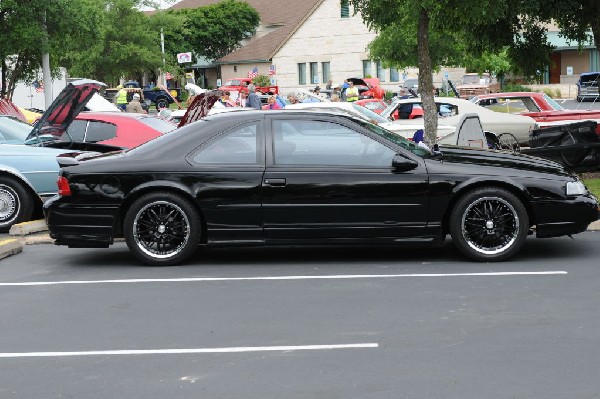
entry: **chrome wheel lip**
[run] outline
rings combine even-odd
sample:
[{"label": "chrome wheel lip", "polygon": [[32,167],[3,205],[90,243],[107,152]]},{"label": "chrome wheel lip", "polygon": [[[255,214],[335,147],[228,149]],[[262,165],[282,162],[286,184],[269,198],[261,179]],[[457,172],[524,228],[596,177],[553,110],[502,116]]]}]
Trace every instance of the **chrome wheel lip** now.
[{"label": "chrome wheel lip", "polygon": [[10,223],[16,219],[18,215],[20,205],[18,196],[10,186],[4,184],[0,184],[0,223],[6,224]]},{"label": "chrome wheel lip", "polygon": [[[478,199],[470,204],[464,212],[461,221],[461,229],[463,237],[469,247],[478,253],[485,255],[497,255],[502,253],[508,249],[514,244],[518,237],[520,226],[520,219],[514,207],[506,200],[502,198],[494,196],[487,196]],[[505,207],[505,210],[510,212],[512,219],[513,226],[511,228],[512,232],[506,236],[509,237],[500,245],[492,247],[486,247],[470,238],[466,226],[467,218],[472,210],[478,205],[486,201],[491,203],[495,202],[498,205]],[[484,226],[489,222],[486,219]]]},{"label": "chrome wheel lip", "polygon": [[[159,200],[147,204],[138,211],[134,218],[133,222],[132,231],[134,240],[137,246],[142,252],[150,257],[157,259],[166,259],[174,257],[183,251],[187,244],[191,236],[190,223],[188,217],[182,208],[172,202]],[[180,217],[183,223],[184,237],[175,247],[168,251],[158,251],[150,247],[157,243],[157,240],[150,242],[142,240],[140,236],[139,228],[140,219],[145,212],[153,208],[159,208],[164,207],[170,208],[176,212],[175,217]],[[163,234],[167,231],[165,224],[161,224],[158,226],[159,234]]]}]

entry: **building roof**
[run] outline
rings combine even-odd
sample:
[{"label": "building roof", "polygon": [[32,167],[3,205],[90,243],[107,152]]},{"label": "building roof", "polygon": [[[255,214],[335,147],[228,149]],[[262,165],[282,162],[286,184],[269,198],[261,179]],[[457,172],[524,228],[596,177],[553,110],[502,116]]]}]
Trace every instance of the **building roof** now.
[{"label": "building roof", "polygon": [[[324,0],[244,0],[259,13],[261,22],[265,27],[276,27],[275,30],[259,38],[253,39],[247,44],[217,61],[223,64],[250,62],[268,62],[289,38]],[[171,7],[171,9],[194,8],[215,4],[223,0],[183,0]]]}]

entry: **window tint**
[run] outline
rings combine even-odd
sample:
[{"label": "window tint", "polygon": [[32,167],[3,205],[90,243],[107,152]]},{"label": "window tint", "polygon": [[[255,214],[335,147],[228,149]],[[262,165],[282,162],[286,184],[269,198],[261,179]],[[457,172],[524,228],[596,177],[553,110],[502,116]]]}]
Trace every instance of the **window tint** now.
[{"label": "window tint", "polygon": [[116,137],[116,126],[110,123],[94,121],[90,121],[88,126],[87,133],[85,137],[85,141],[93,143],[112,139]]},{"label": "window tint", "polygon": [[0,133],[2,136],[2,140],[11,141],[11,140],[20,141],[25,141],[32,129],[32,126],[25,123],[15,118],[8,116],[2,116],[0,119]]},{"label": "window tint", "polygon": [[363,134],[336,123],[321,121],[289,120],[278,120],[273,122],[274,142],[274,163],[280,165],[313,166],[341,166],[374,167],[391,166],[395,151]]},{"label": "window tint", "polygon": [[86,130],[88,121],[86,120],[74,120],[70,125],[67,130],[68,134],[61,137],[62,141],[66,141],[83,142],[84,140]]},{"label": "window tint", "polygon": [[191,156],[191,162],[198,164],[255,164],[259,163],[257,156],[257,122],[236,127],[224,134],[219,136],[207,145],[200,148],[196,153]]}]

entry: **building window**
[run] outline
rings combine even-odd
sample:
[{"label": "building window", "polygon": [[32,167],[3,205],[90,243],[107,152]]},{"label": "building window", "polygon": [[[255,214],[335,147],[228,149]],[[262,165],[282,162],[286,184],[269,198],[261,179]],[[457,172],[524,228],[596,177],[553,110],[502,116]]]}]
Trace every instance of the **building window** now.
[{"label": "building window", "polygon": [[363,77],[372,77],[371,65],[371,61],[369,60],[363,60]]},{"label": "building window", "polygon": [[341,18],[349,18],[350,16],[350,11],[349,0],[341,0]]},{"label": "building window", "polygon": [[322,83],[326,84],[329,80],[331,78],[330,69],[330,62],[322,62]]},{"label": "building window", "polygon": [[382,66],[381,61],[376,61],[377,74],[377,78],[379,78],[381,82],[385,82],[386,80],[386,75],[385,70]]},{"label": "building window", "polygon": [[399,82],[399,73],[398,69],[394,68],[390,68],[390,81],[393,82]]},{"label": "building window", "polygon": [[318,68],[318,63],[316,62],[311,62],[310,65],[310,75],[311,79],[310,83],[313,84],[317,84],[319,83]]},{"label": "building window", "polygon": [[298,84],[301,85],[306,85],[306,64],[304,63],[299,63],[298,66]]}]

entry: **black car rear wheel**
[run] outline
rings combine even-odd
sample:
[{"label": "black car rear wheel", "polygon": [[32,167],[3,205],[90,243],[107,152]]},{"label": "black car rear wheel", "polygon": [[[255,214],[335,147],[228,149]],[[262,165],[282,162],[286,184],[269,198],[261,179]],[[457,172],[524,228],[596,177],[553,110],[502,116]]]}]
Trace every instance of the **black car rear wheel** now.
[{"label": "black car rear wheel", "polygon": [[136,257],[146,264],[160,266],[173,265],[184,261],[190,257],[196,249],[200,236],[200,215],[192,203],[178,195],[166,192],[158,192],[144,195],[135,201],[129,209],[124,220],[124,233],[128,247]]},{"label": "black car rear wheel", "polygon": [[12,225],[18,223],[30,220],[33,212],[34,205],[29,197],[27,189],[18,180],[8,177],[0,176],[0,232],[5,232],[9,230]]},{"label": "black car rear wheel", "polygon": [[156,109],[158,110],[169,107],[169,103],[167,99],[163,98],[160,98],[156,100]]},{"label": "black car rear wheel", "polygon": [[526,210],[522,203],[515,195],[501,188],[480,188],[466,194],[458,200],[450,218],[450,230],[454,244],[460,252],[472,259],[480,261],[498,261],[506,259],[514,255],[524,244],[529,228],[529,222]]}]

